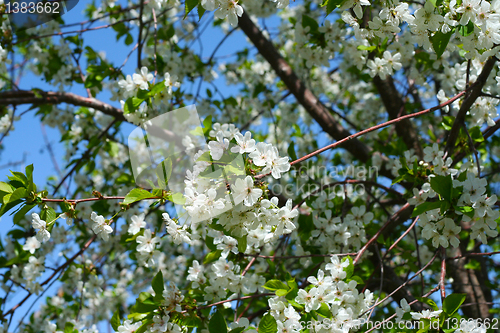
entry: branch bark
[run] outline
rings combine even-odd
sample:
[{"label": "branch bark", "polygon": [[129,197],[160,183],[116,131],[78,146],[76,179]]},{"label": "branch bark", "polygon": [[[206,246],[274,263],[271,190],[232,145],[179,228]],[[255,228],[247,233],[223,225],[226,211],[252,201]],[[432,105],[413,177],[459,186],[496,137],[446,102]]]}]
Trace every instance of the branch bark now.
[{"label": "branch bark", "polygon": [[[93,98],[89,98],[68,92],[36,91],[37,92],[22,90],[20,91],[12,91],[0,92],[0,106],[31,104],[35,105],[50,104],[60,104],[65,103],[77,106],[81,106],[95,109],[113,117],[117,121],[122,121],[129,122],[124,115],[123,110]],[[173,132],[166,130],[162,130],[161,137],[167,140],[171,140],[177,142],[182,145],[179,138]]]}]

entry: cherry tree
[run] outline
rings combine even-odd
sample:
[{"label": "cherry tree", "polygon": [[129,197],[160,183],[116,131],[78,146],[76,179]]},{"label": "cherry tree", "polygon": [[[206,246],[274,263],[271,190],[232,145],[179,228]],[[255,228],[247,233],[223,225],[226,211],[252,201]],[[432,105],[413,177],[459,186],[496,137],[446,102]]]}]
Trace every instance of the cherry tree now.
[{"label": "cherry tree", "polygon": [[[0,212],[6,232],[0,243],[1,299],[0,316],[3,332],[159,332],[268,332],[493,332],[499,328],[498,197],[500,141],[497,108],[500,98],[500,0],[359,1],[351,0],[298,1],[278,0],[159,0],[82,2],[70,10],[83,12],[81,20],[72,22],[69,14],[48,17],[25,27],[14,16],[49,6],[0,0],[0,143],[29,112],[46,126],[57,130],[66,152],[62,174],[35,185],[36,161],[22,169],[13,169],[0,183]],[[136,177],[143,170],[132,156],[147,155],[148,148],[130,140],[130,129],[146,125],[160,130],[163,139],[184,152],[183,176],[172,173],[177,159],[164,156],[147,183]],[[96,44],[95,32],[112,32],[117,51],[109,57]],[[196,109],[199,124],[187,132],[180,118]],[[24,79],[27,72],[40,78],[46,89]],[[174,112],[167,127],[159,126],[158,119]]]}]

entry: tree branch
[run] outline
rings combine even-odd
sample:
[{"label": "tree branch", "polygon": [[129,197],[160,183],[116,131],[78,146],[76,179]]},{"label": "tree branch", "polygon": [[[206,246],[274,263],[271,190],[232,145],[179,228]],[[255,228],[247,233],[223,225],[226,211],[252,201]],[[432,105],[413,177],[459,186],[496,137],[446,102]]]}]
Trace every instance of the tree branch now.
[{"label": "tree branch", "polygon": [[[81,106],[95,109],[100,111],[115,118],[116,121],[122,121],[129,122],[125,117],[122,110],[94,98],[88,98],[68,92],[36,91],[37,92],[24,90],[20,91],[12,91],[0,92],[0,106],[31,104],[35,105],[48,104],[60,104],[65,103],[77,106]],[[179,139],[176,134],[170,131],[163,130],[162,137],[168,140],[172,140],[181,144]]]}]

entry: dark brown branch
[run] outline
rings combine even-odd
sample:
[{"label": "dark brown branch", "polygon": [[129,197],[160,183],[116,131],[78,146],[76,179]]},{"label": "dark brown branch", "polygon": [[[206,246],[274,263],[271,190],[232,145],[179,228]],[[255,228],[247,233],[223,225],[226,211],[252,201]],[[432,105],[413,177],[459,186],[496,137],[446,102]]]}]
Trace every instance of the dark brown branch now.
[{"label": "dark brown branch", "polygon": [[[128,122],[124,115],[122,110],[111,105],[98,100],[94,98],[88,98],[68,92],[36,91],[37,92],[24,90],[20,91],[12,91],[0,92],[0,106],[31,104],[35,105],[50,104],[58,104],[65,103],[77,106],[81,106],[95,109],[100,111],[115,118],[116,121],[123,121]],[[172,140],[181,144],[179,138],[171,131],[164,130],[161,136],[167,140]]]}]

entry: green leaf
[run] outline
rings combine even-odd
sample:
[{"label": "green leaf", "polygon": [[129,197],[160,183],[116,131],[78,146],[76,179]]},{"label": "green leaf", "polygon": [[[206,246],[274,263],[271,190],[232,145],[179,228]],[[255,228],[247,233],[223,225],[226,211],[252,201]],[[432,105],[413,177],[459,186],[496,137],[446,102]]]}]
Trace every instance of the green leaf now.
[{"label": "green leaf", "polygon": [[27,178],[29,182],[32,182],[33,180],[33,171],[34,169],[33,164],[31,164],[25,167],[25,173]]},{"label": "green leaf", "polygon": [[430,40],[435,51],[437,55],[437,58],[440,58],[446,49],[451,37],[454,33],[454,30],[451,31],[445,34],[439,31],[435,33],[431,38],[430,36]]},{"label": "green leaf", "polygon": [[182,193],[174,193],[172,194],[167,196],[167,199],[172,202],[176,204],[183,205],[185,204],[186,199]]},{"label": "green leaf", "polygon": [[199,22],[206,11],[202,6],[201,4],[202,3],[198,4],[197,8],[198,12],[199,20]]},{"label": "green leaf", "polygon": [[441,125],[444,129],[448,131],[451,130],[452,127],[455,119],[455,117],[451,116],[444,116]]},{"label": "green leaf", "polygon": [[146,292],[140,292],[139,297],[136,302],[135,307],[134,305],[135,312],[142,313],[148,313],[158,308],[161,303],[159,302],[155,302],[153,297],[150,293]]},{"label": "green leaf", "polygon": [[111,319],[110,323],[114,331],[118,331],[118,328],[121,324],[121,322],[119,314],[119,310],[116,310]]},{"label": "green leaf", "polygon": [[197,160],[199,162],[203,162],[201,161],[208,162],[212,162],[211,155],[210,156],[210,151],[206,151],[208,152],[204,152]]},{"label": "green leaf", "polygon": [[[422,322],[424,324],[423,326],[419,324],[418,326],[419,330],[418,329],[417,333],[426,333],[430,331],[430,320],[425,318],[423,319],[421,319],[420,322]],[[423,327],[422,328],[421,328],[419,327]]]},{"label": "green leaf", "polygon": [[116,142],[112,141],[107,141],[104,147],[105,151],[112,157],[116,157],[118,155],[120,147],[119,146]]},{"label": "green leaf", "polygon": [[10,230],[7,234],[11,237],[11,238],[16,239],[24,238],[25,237],[27,232],[23,229],[16,229],[18,228]]},{"label": "green leaf", "polygon": [[276,279],[273,279],[268,281],[262,286],[266,289],[271,291],[275,291],[279,289],[283,289],[288,290],[289,288],[286,284],[281,281]]},{"label": "green leaf", "polygon": [[165,189],[169,179],[172,173],[173,168],[172,167],[172,162],[171,158],[167,158],[161,162],[157,167],[155,171],[156,173],[160,188],[164,188]]},{"label": "green leaf", "polygon": [[227,327],[226,322],[222,314],[218,311],[216,311],[212,316],[210,320],[208,325],[209,331],[211,333],[227,333]]},{"label": "green leaf", "polygon": [[212,129],[212,116],[208,116],[210,117],[206,117],[203,121],[203,131],[205,134],[206,136]]},{"label": "green leaf", "polygon": [[353,274],[354,270],[354,266],[353,259],[349,256],[347,256],[343,258],[341,262],[349,261],[349,265],[348,266],[344,268],[344,270],[346,273],[346,278],[350,278]]},{"label": "green leaf", "polygon": [[56,213],[54,209],[51,207],[45,207],[47,208],[42,209],[40,214],[40,218],[45,221],[46,221],[47,224],[52,222],[55,221],[56,217]]},{"label": "green leaf", "polygon": [[292,161],[297,160],[297,156],[295,150],[295,145],[294,141],[291,141],[288,147],[288,151],[287,149],[288,154],[292,160]]},{"label": "green leaf", "polygon": [[479,270],[481,269],[481,265],[480,265],[479,261],[472,259],[464,265],[464,268],[467,269],[475,270]]},{"label": "green leaf", "polygon": [[326,303],[322,303],[319,309],[315,311],[317,312],[317,313],[326,318],[332,318],[332,314],[329,307]]},{"label": "green leaf", "polygon": [[198,6],[198,0],[186,0],[185,3],[185,14],[183,19],[185,19],[190,12],[197,6]]},{"label": "green leaf", "polygon": [[162,271],[160,270],[155,276],[152,281],[152,287],[155,293],[155,297],[154,298],[155,300],[159,300],[163,299],[164,282],[163,279]]},{"label": "green leaf", "polygon": [[457,211],[459,211],[465,215],[466,215],[472,219],[474,216],[475,212],[473,208],[468,206],[454,206],[454,209]]},{"label": "green leaf", "polygon": [[435,192],[439,194],[445,199],[449,201],[452,199],[453,183],[451,176],[452,175],[445,176],[437,175],[433,177],[432,177],[430,182],[431,186],[431,187]]},{"label": "green leaf", "polygon": [[454,314],[459,308],[462,305],[466,298],[466,294],[454,293],[446,297],[443,302],[443,311],[450,316]]},{"label": "green leaf", "polygon": [[443,0],[427,0],[430,1],[433,5],[433,6],[437,8],[439,6],[440,6]]},{"label": "green leaf", "polygon": [[435,311],[439,310],[437,305],[432,299],[428,298],[420,297],[416,297],[419,301],[428,305]]},{"label": "green leaf", "polygon": [[16,189],[11,185],[7,183],[3,182],[0,182],[0,192],[11,193]]},{"label": "green leaf", "polygon": [[135,188],[130,191],[126,196],[123,202],[125,204],[129,204],[145,199],[151,198],[153,197],[151,193],[143,189]]},{"label": "green leaf", "polygon": [[298,289],[298,285],[296,281],[295,282],[295,278],[292,278],[287,280],[287,285],[292,289]]},{"label": "green leaf", "polygon": [[483,142],[484,140],[481,130],[479,126],[476,126],[469,129],[469,133],[471,137],[474,142]]},{"label": "green leaf", "polygon": [[134,113],[144,101],[144,99],[142,99],[135,97],[130,97],[125,101],[124,108],[124,114]]},{"label": "green leaf", "polygon": [[278,329],[277,326],[276,319],[275,321],[274,317],[269,314],[266,314],[261,320],[258,327],[258,332],[261,333],[276,333]]},{"label": "green leaf", "polygon": [[9,179],[13,181],[17,181],[21,183],[24,187],[28,187],[28,180],[26,176],[23,173],[14,171],[9,171],[11,172],[13,176],[8,176]]},{"label": "green leaf", "polygon": [[242,253],[244,253],[247,247],[247,237],[246,235],[242,237],[237,239],[238,243],[238,251]]},{"label": "green leaf", "polygon": [[151,319],[146,321],[133,333],[143,333],[147,331],[150,327],[153,322]]},{"label": "green leaf", "polygon": [[166,89],[164,82],[165,81],[161,81],[159,82],[158,82],[153,86],[148,94],[148,96],[153,97],[157,95],[159,93]]},{"label": "green leaf", "polygon": [[289,290],[281,289],[277,289],[275,293],[276,295],[281,297],[282,296],[286,296],[288,294]]},{"label": "green leaf", "polygon": [[216,245],[214,243],[214,238],[209,236],[206,236],[205,239],[205,243],[208,248],[212,251],[216,251],[217,249]]},{"label": "green leaf", "polygon": [[28,193],[26,189],[24,188],[19,188],[15,190],[11,195],[9,202],[13,202],[19,199],[20,199],[24,198],[28,196]]},{"label": "green leaf", "polygon": [[132,44],[134,39],[133,40],[133,36],[129,33],[128,32],[126,39],[125,38],[125,43],[127,46]]},{"label": "green leaf", "polygon": [[188,327],[200,327],[198,326],[202,325],[202,321],[200,317],[194,313],[192,314],[186,318],[183,318],[182,323],[184,325]]},{"label": "green leaf", "polygon": [[203,263],[206,264],[217,260],[221,256],[222,250],[217,250],[209,253],[205,256]]},{"label": "green leaf", "polygon": [[356,48],[359,50],[365,50],[370,52],[375,50],[376,48],[376,46],[372,45],[370,46],[360,45]]},{"label": "green leaf", "polygon": [[300,214],[298,220],[299,225],[298,232],[300,237],[303,241],[307,241],[311,237],[311,233],[315,228],[315,226],[313,220],[313,215],[311,214],[308,215]]},{"label": "green leaf", "polygon": [[469,22],[466,26],[460,25],[458,29],[459,29],[459,33],[463,36],[466,37],[473,33],[474,31],[474,23],[471,21],[469,21]]},{"label": "green leaf", "polygon": [[78,330],[74,328],[74,324],[70,322],[66,322],[64,328],[64,333],[78,333]]},{"label": "green leaf", "polygon": [[425,202],[415,207],[412,214],[412,217],[414,217],[418,216],[427,211],[439,208],[441,207],[441,203],[440,201],[437,201],[433,202]]},{"label": "green leaf", "polygon": [[228,332],[231,333],[240,333],[242,332],[247,328],[243,327],[239,327],[235,328]]},{"label": "green leaf", "polygon": [[336,8],[341,6],[346,0],[324,0],[321,6],[324,7],[326,6],[326,14],[328,15]]},{"label": "green leaf", "polygon": [[319,25],[315,19],[307,15],[303,14],[302,17],[302,25],[304,29],[307,27],[309,27],[309,33],[315,33],[318,31]]}]

